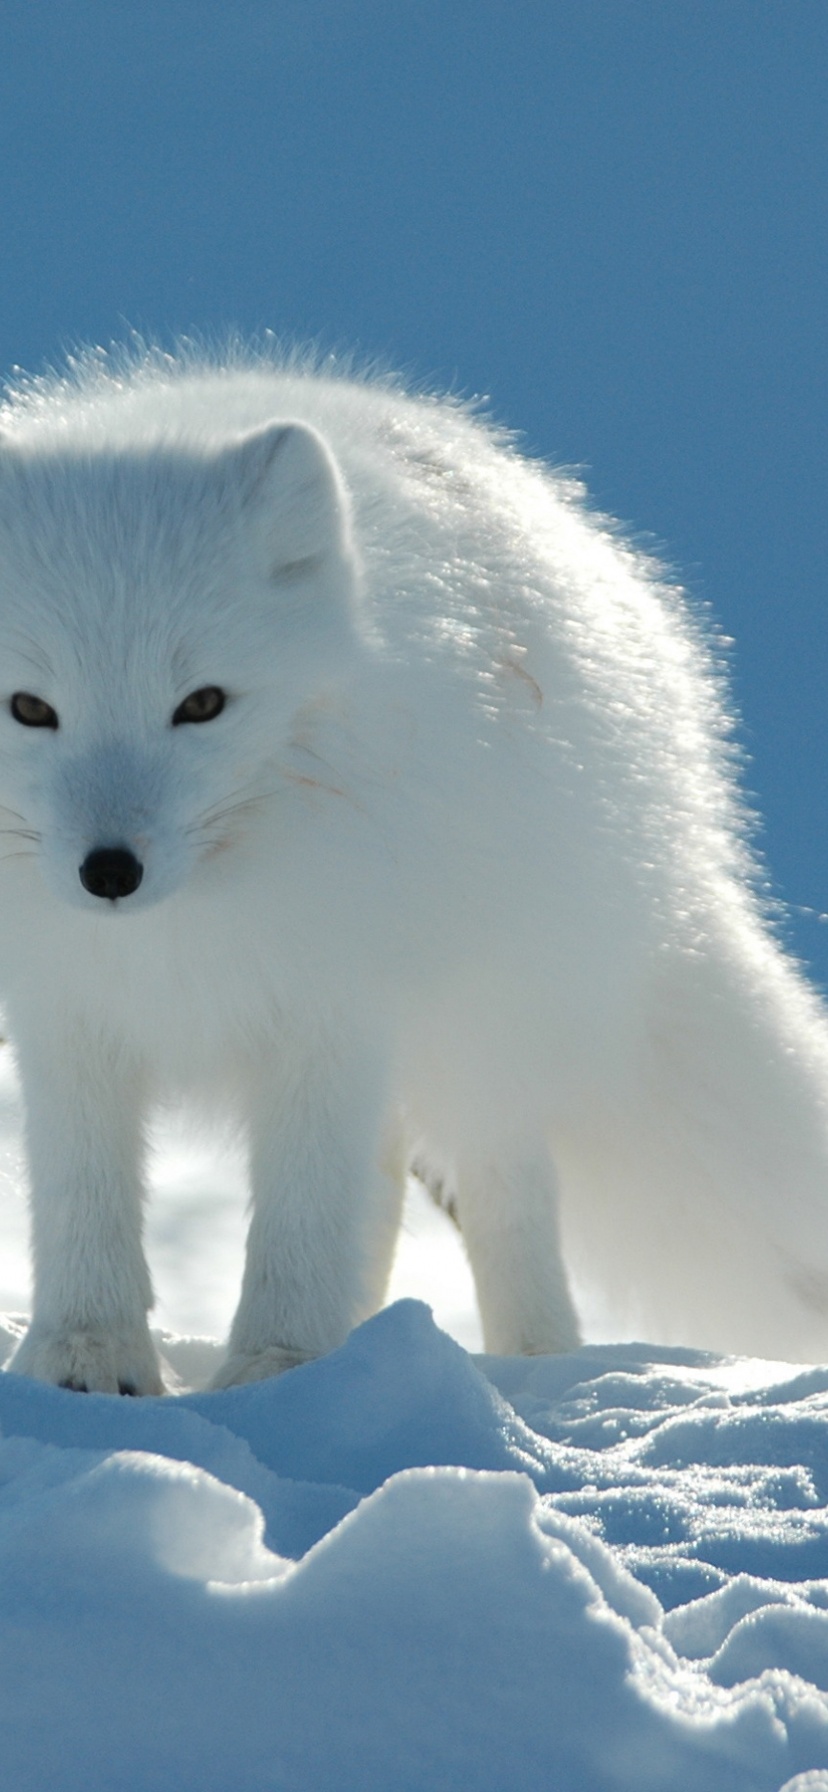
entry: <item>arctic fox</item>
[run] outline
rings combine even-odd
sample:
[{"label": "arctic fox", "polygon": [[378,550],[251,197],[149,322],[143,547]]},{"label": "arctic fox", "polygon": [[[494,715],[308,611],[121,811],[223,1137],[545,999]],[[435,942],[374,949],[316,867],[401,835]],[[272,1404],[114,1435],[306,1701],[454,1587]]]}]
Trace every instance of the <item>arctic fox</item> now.
[{"label": "arctic fox", "polygon": [[236,1117],[248,1139],[252,1208],[245,1275],[220,1386],[269,1375],[331,1349],[384,1298],[407,1168],[416,1160],[449,1180],[474,1274],[488,1351],[562,1352],[579,1342],[574,1289],[603,1288],[626,1331],[717,1348],[808,1357],[828,1348],[828,1029],[816,998],[774,939],[756,892],[715,655],[659,572],[584,507],[578,486],[529,460],[461,403],[408,394],[395,383],[242,351],[219,361],[151,352],[129,360],[91,355],[64,376],[21,383],[0,418],[0,991],[23,1080],[30,1162],[35,1289],[32,1321],[13,1368],[68,1387],[150,1393],[162,1388],[146,1318],[153,1298],[142,1249],[142,1162],[147,1119],[160,1104],[184,1098]]}]

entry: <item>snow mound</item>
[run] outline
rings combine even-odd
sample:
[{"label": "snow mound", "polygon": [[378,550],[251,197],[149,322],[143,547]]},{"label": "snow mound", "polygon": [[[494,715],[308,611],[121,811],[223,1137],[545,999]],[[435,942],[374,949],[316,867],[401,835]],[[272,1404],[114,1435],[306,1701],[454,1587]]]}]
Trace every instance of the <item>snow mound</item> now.
[{"label": "snow mound", "polygon": [[[517,1792],[546,1785],[560,1792],[828,1792],[828,1373],[638,1346],[588,1347],[564,1359],[471,1359],[416,1302],[400,1301],[357,1330],[342,1349],[279,1380],[217,1393],[138,1401],[76,1394],[0,1376],[0,1704],[4,1782],[18,1792],[155,1792],[275,1792]],[[209,1346],[165,1340],[178,1371],[209,1362]]]}]

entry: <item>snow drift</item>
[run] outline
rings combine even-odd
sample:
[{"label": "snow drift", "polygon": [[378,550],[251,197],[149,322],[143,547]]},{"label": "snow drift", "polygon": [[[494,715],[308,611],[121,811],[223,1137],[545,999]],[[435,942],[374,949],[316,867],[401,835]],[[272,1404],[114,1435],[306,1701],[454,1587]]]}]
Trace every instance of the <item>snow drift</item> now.
[{"label": "snow drift", "polygon": [[[425,1306],[404,1300],[370,1321],[327,1359],[250,1387],[156,1401],[74,1395],[10,1375],[0,1376],[0,1598],[0,1700],[4,1782],[19,1792],[150,1792],[274,1791],[430,1792],[555,1786],[557,1792],[781,1792],[828,1788],[828,1370],[796,1370],[649,1347],[593,1346],[557,1360],[473,1359],[434,1325]],[[186,1367],[187,1346],[164,1340],[172,1366]]]}]

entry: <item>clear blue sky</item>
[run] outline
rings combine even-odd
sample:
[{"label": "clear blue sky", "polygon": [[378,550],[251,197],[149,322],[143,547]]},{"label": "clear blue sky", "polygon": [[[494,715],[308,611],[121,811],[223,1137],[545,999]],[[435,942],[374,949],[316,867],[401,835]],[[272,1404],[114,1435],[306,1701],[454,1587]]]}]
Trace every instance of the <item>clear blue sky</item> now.
[{"label": "clear blue sky", "polygon": [[166,337],[178,329],[264,328],[372,351],[435,382],[490,396],[494,410],[554,461],[584,466],[596,499],[661,548],[735,641],[733,677],[774,886],[793,907],[789,935],[828,985],[828,927],[800,910],[828,911],[828,656],[825,625],[828,537],[825,487],[828,260],[828,5],[825,0],[164,0],[3,0],[0,19],[0,363],[38,367],[78,340],[110,341],[130,324]]}]

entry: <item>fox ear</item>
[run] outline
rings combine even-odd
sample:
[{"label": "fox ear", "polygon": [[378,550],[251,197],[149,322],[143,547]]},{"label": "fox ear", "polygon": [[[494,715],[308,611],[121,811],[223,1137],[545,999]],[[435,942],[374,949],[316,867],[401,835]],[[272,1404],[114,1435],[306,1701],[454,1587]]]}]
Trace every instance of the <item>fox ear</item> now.
[{"label": "fox ear", "polygon": [[271,424],[250,434],[227,452],[225,465],[237,483],[243,512],[250,520],[263,546],[269,571],[276,573],[335,554],[344,555],[348,549],[348,500],[331,454],[317,431],[302,423]]}]

